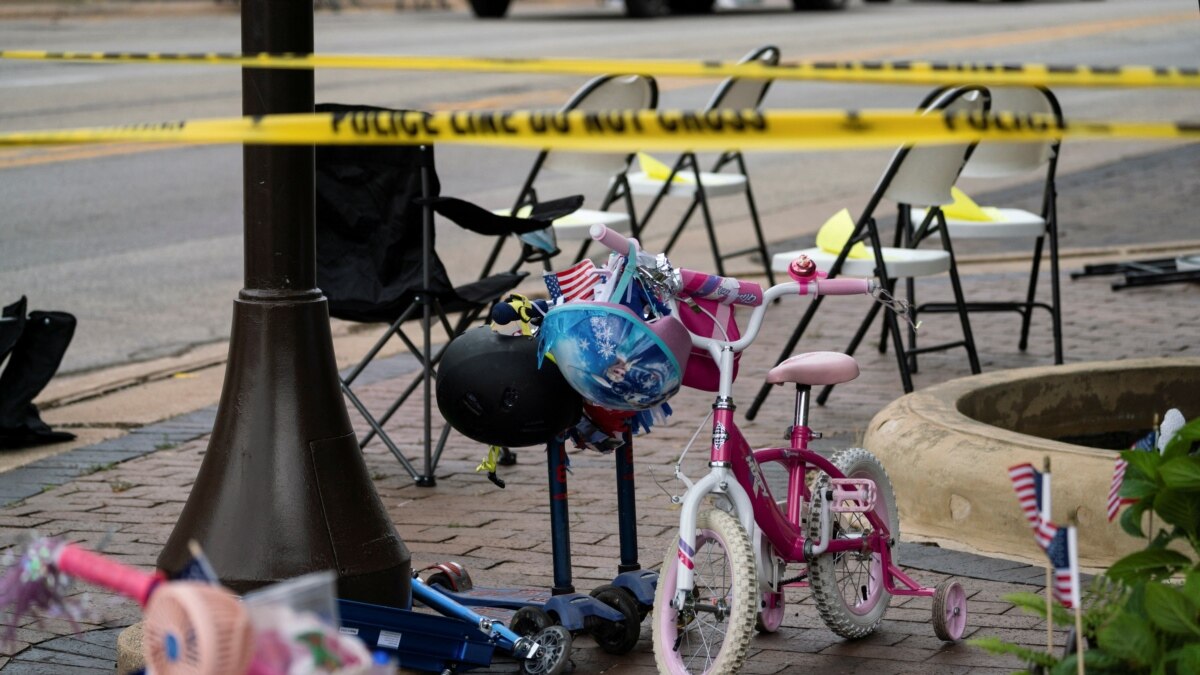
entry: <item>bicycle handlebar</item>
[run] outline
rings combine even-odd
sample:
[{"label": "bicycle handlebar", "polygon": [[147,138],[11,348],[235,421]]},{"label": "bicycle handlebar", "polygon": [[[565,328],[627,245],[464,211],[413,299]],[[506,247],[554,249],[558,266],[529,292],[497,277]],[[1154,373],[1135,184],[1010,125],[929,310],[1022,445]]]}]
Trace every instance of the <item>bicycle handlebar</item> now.
[{"label": "bicycle handlebar", "polygon": [[[736,304],[748,306],[762,305],[764,295],[762,287],[756,283],[680,268],[681,287],[677,294],[681,297],[713,299],[723,304]],[[870,294],[876,286],[875,280],[850,278],[825,279],[811,262],[804,258],[803,262],[793,262],[789,269],[789,275],[798,285],[800,295],[851,295]],[[631,240],[601,224],[595,224],[589,229],[592,238],[620,255],[628,256]]]},{"label": "bicycle handlebar", "polygon": [[[847,278],[838,278],[836,279],[820,279],[809,283],[815,287],[813,295],[856,295],[871,294],[877,283],[871,279]],[[802,284],[801,294],[805,294],[805,288]]]},{"label": "bicycle handlebar", "polygon": [[[736,304],[748,306],[756,306],[761,304],[763,299],[763,289],[759,284],[688,269],[678,268],[680,287],[676,294],[684,298],[710,299],[723,304]],[[620,255],[628,257],[631,240],[601,224],[591,226],[590,233],[592,238]]]},{"label": "bicycle handlebar", "polygon": [[608,228],[602,224],[595,224],[590,227],[589,233],[592,239],[600,243],[611,250],[623,256],[628,256],[629,250],[629,240],[617,231]]},{"label": "bicycle handlebar", "polygon": [[747,306],[757,306],[763,304],[763,288],[757,283],[742,281],[735,278],[716,275],[680,268],[679,273],[682,284],[678,293],[679,297],[710,299],[723,304],[735,304]]},{"label": "bicycle handlebar", "polygon": [[[850,278],[826,279],[811,259],[801,255],[789,265],[788,273],[792,281],[777,284],[764,291],[758,284],[685,269],[670,269],[664,270],[678,275],[674,294],[680,297],[710,298],[726,304],[740,304],[754,306],[740,339],[730,342],[702,336],[692,333],[693,346],[708,350],[719,364],[718,353],[722,350],[740,352],[747,348],[756,338],[761,327],[767,303],[786,295],[848,295],[873,294],[878,287],[877,280]],[[620,255],[628,257],[631,240],[597,223],[590,228],[591,237]],[[642,258],[646,255],[639,251],[639,264],[645,264]],[[663,261],[658,259],[654,261],[661,266]]]}]

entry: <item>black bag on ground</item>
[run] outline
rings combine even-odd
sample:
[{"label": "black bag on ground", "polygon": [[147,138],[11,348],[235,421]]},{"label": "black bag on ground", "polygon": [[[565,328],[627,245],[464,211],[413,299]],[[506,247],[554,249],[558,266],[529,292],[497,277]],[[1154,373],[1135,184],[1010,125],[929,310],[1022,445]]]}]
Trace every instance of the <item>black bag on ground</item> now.
[{"label": "black bag on ground", "polygon": [[73,336],[76,324],[75,317],[69,313],[48,311],[32,311],[26,317],[26,297],[4,308],[0,314],[0,365],[5,365],[0,377],[0,449],[14,449],[75,439],[74,434],[53,430],[41,420],[33,400],[43,389],[58,369]]}]

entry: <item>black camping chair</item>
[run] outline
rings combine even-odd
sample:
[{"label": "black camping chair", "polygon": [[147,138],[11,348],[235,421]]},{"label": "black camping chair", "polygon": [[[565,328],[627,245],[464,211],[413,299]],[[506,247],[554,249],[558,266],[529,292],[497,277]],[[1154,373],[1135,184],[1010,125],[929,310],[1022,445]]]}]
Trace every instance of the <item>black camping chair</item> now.
[{"label": "black camping chair", "polygon": [[[350,321],[390,324],[385,332],[357,365],[341,378],[343,392],[372,429],[359,442],[363,447],[377,435],[419,485],[434,486],[434,472],[450,429],[446,425],[435,448],[432,442],[432,379],[445,347],[432,350],[431,333],[436,321],[450,337],[458,335],[494,303],[518,285],[527,274],[508,271],[483,277],[455,288],[435,250],[434,213],[441,214],[465,229],[488,236],[505,237],[545,228],[580,200],[557,200],[523,219],[499,216],[467,202],[441,196],[432,146],[317,146],[316,155],[317,279],[329,302],[330,316]],[[381,415],[372,413],[353,389],[353,384],[392,337],[400,339],[417,360],[422,370]],[[424,465],[419,471],[384,430],[384,426],[419,386],[423,387]],[[319,104],[317,112],[370,115],[402,112],[367,106]],[[419,322],[420,344],[404,332],[404,323]]]}]

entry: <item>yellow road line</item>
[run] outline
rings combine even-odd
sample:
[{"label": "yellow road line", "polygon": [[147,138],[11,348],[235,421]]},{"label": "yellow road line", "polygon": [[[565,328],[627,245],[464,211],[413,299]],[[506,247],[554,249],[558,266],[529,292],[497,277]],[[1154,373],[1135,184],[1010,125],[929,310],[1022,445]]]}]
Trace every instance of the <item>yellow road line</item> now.
[{"label": "yellow road line", "polygon": [[1200,87],[1200,71],[1193,67],[1167,67],[1136,65],[1115,66],[908,61],[792,61],[769,65],[757,61],[745,63],[643,59],[517,58],[406,55],[273,53],[223,53],[59,52],[0,49],[0,59],[95,63],[203,64],[230,67],[284,69],[357,69],[524,74],[594,75],[607,72],[703,78],[739,77],[780,80],[872,84],[960,85],[967,82],[990,86],[1116,87]]},{"label": "yellow road line", "polygon": [[179,149],[178,145],[150,145],[139,143],[114,143],[95,146],[68,146],[56,148],[39,148],[0,153],[0,170],[63,162],[85,160],[173,149]]},{"label": "yellow road line", "polygon": [[947,51],[972,51],[982,49],[1079,38],[1106,33],[1171,23],[1195,21],[1197,17],[1196,11],[1150,16],[1100,21],[999,32],[975,36],[923,41],[908,45],[892,45],[806,56],[810,60],[862,60],[903,57]]}]

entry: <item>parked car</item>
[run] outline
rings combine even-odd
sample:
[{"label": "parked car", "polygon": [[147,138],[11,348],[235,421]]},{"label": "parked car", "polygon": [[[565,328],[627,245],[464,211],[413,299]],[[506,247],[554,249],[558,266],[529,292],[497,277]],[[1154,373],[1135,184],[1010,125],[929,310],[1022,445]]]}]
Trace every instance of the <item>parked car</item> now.
[{"label": "parked car", "polygon": [[[647,18],[665,16],[670,14],[681,15],[707,14],[713,11],[715,0],[624,0],[626,16],[638,18]],[[507,13],[511,0],[468,0],[477,18],[503,18]],[[839,10],[849,4],[849,0],[790,0],[796,10]],[[863,0],[867,2],[890,2],[890,0]]]}]

